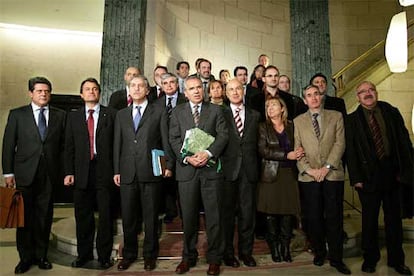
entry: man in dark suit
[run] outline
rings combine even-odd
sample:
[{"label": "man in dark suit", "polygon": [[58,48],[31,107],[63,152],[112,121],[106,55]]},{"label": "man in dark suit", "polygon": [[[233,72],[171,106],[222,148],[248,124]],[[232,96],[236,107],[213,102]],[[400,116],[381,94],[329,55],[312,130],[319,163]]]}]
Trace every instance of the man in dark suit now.
[{"label": "man in dark suit", "polygon": [[199,78],[202,82],[203,90],[204,96],[203,94],[204,101],[208,102],[209,100],[209,82],[216,79],[215,78],[211,73],[212,65],[210,61],[204,58],[198,58],[196,62],[196,73],[190,76],[195,76]]},{"label": "man in dark suit", "polygon": [[137,206],[142,206],[145,236],[143,244],[144,269],[148,271],[155,269],[159,250],[158,233],[158,215],[161,192],[162,176],[154,176],[152,164],[151,153],[153,149],[165,150],[167,164],[167,168],[164,173],[163,177],[172,177],[173,162],[168,150],[168,137],[167,114],[164,109],[148,103],[147,96],[149,92],[148,79],[142,75],[132,79],[130,83],[130,93],[133,100],[132,105],[119,111],[116,117],[114,135],[114,181],[116,185],[120,186],[122,219],[124,235],[123,259],[118,265],[118,270],[127,270],[136,259],[138,254],[138,221]]},{"label": "man in dark suit", "polygon": [[313,262],[315,266],[322,266],[327,256],[326,242],[328,244],[330,265],[336,268],[338,272],[345,274],[352,273],[343,262],[343,245],[342,241],[343,227],[343,206],[344,182],[344,171],[341,158],[345,149],[345,139],[343,118],[340,112],[322,109],[322,97],[317,86],[309,85],[304,89],[303,96],[305,103],[309,107],[309,111],[294,118],[295,148],[303,147],[306,154],[297,163],[299,174],[299,186],[301,195],[302,209],[307,220],[308,227],[307,231],[315,256]]},{"label": "man in dark suit", "polygon": [[251,99],[255,97],[256,95],[260,93],[260,92],[257,88],[250,86],[252,85],[247,84],[248,80],[248,69],[244,66],[238,66],[234,68],[234,77],[242,84],[244,92],[243,101],[244,105],[248,106],[249,108],[251,105]]},{"label": "man in dark suit", "polygon": [[[411,270],[405,264],[405,258],[402,246],[403,238],[402,223],[401,218],[413,217],[413,150],[410,138],[401,115],[398,109],[385,102],[379,101],[376,87],[372,82],[364,81],[356,87],[356,95],[360,104],[356,110],[347,117],[347,145],[348,168],[351,184],[358,192],[362,208],[362,245],[364,261],[362,265],[362,271],[369,273],[375,272],[376,264],[380,258],[380,251],[378,243],[378,217],[381,204],[384,215],[388,266],[392,267],[401,275],[412,275]],[[411,209],[406,212],[401,212],[405,206]],[[404,205],[402,198],[408,199],[408,204]]]},{"label": "man in dark suit", "polygon": [[[204,205],[208,246],[206,257],[209,264],[208,275],[216,275],[220,274],[220,267],[224,247],[220,218],[220,188],[223,183],[223,174],[218,166],[219,160],[228,141],[228,136],[226,123],[222,113],[222,107],[203,102],[203,89],[201,80],[196,77],[189,77],[185,83],[185,94],[189,102],[178,106],[173,110],[170,122],[169,140],[176,157],[176,178],[179,182],[179,190],[183,221],[184,243],[182,260],[176,269],[176,274],[183,274],[196,265],[198,254],[196,247],[198,235],[198,229],[200,197]],[[180,156],[186,131],[196,127],[215,137],[214,141],[206,150],[198,152],[191,156]],[[216,161],[214,165],[206,165],[210,159]]]},{"label": "man in dark suit", "polygon": [[189,74],[190,66],[188,62],[186,61],[181,61],[176,64],[176,72],[178,80],[179,88],[179,92],[182,94],[184,94],[184,83]]},{"label": "man in dark suit", "polygon": [[113,108],[117,110],[119,110],[128,106],[132,103],[132,99],[130,95],[129,94],[129,88],[128,88],[130,80],[135,77],[141,74],[139,69],[136,67],[128,67],[124,75],[124,79],[126,87],[123,89],[113,92],[110,98],[110,100],[108,106]]},{"label": "man in dark suit", "polygon": [[343,99],[342,98],[334,97],[327,95],[327,80],[326,76],[321,73],[318,73],[311,77],[309,84],[314,85],[318,87],[320,92],[323,97],[322,100],[322,104],[324,109],[340,111],[343,116],[344,120],[345,120],[347,115],[345,103]]},{"label": "man in dark suit", "polygon": [[95,223],[94,210],[97,205],[99,217],[96,242],[96,249],[101,267],[106,269],[112,266],[111,256],[113,243],[113,223],[111,211],[111,189],[113,185],[113,132],[116,110],[99,104],[100,92],[100,86],[97,80],[93,78],[88,78],[81,83],[80,95],[86,106],[68,114],[65,139],[65,172],[64,185],[69,186],[74,185],[74,201],[78,257],[72,263],[72,267],[83,267],[89,260],[93,260],[93,252],[95,232]]},{"label": "man in dark suit", "polygon": [[[171,114],[172,110],[178,105],[187,101],[184,94],[179,93],[179,86],[177,77],[171,73],[168,73],[161,75],[162,90],[166,93],[154,103],[161,107],[159,108],[165,109],[168,115],[168,124]],[[162,212],[165,212],[164,223],[171,223],[178,214],[177,204],[178,184],[176,180],[172,177],[170,178],[164,178],[162,192],[163,190],[163,197]]]},{"label": "man in dark suit", "polygon": [[151,103],[155,101],[161,97],[165,95],[165,93],[162,89],[161,76],[166,73],[168,73],[168,69],[166,66],[158,65],[154,68],[153,74],[153,78],[155,85],[151,87],[150,88],[149,93],[147,97],[148,101]]},{"label": "man in dark suit", "polygon": [[225,248],[223,260],[226,266],[238,267],[240,265],[238,260],[234,256],[234,248],[233,243],[235,227],[235,218],[237,215],[238,243],[238,251],[240,260],[247,266],[256,266],[256,262],[252,256],[254,240],[255,219],[256,211],[256,187],[258,179],[258,166],[257,147],[258,127],[260,119],[260,114],[256,111],[249,108],[243,105],[243,100],[244,92],[242,83],[236,79],[229,81],[226,87],[226,94],[231,104],[224,111],[224,115],[227,125],[229,137],[229,141],[223,155],[222,161],[225,180],[223,187],[223,219],[222,217],[225,239]]},{"label": "man in dark suit", "polygon": [[60,174],[60,154],[63,148],[65,120],[65,112],[49,106],[52,90],[52,86],[49,80],[43,77],[34,77],[29,80],[28,87],[31,104],[14,109],[10,111],[3,138],[2,165],[6,187],[15,187],[22,191],[24,201],[25,221],[25,226],[16,230],[16,240],[20,261],[15,269],[15,274],[26,273],[34,263],[41,269],[51,269],[52,265],[47,258],[48,246],[53,214],[53,203],[52,194],[54,185],[60,185],[62,181]]},{"label": "man in dark suit", "polygon": [[270,64],[265,70],[263,79],[264,85],[262,93],[257,94],[251,97],[250,103],[250,107],[260,112],[262,121],[266,120],[265,119],[265,103],[266,99],[274,97],[279,97],[286,103],[288,110],[289,117],[287,118],[292,121],[296,116],[306,112],[307,108],[302,99],[299,97],[286,92],[282,91],[277,88],[280,74],[278,68]]},{"label": "man in dark suit", "polygon": [[[124,75],[124,79],[126,88],[115,92],[111,95],[108,107],[111,107],[117,110],[123,109],[132,104],[132,98],[129,92],[129,84],[131,80],[135,77],[139,76],[141,74],[140,70],[136,67],[128,67]],[[111,185],[111,201],[112,199],[111,206],[112,212],[114,219],[118,219],[120,216],[120,191],[119,187],[115,185]],[[142,230],[142,217],[139,224],[139,234]],[[142,213],[139,210],[138,213]]]}]

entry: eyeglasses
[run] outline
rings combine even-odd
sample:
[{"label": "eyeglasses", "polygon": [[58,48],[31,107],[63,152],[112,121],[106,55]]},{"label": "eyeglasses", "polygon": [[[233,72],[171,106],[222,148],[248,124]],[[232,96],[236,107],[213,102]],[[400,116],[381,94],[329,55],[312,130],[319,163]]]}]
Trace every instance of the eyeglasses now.
[{"label": "eyeglasses", "polygon": [[370,89],[365,89],[358,91],[357,90],[357,95],[358,95],[369,93],[373,93],[377,91],[373,88],[368,88]]}]

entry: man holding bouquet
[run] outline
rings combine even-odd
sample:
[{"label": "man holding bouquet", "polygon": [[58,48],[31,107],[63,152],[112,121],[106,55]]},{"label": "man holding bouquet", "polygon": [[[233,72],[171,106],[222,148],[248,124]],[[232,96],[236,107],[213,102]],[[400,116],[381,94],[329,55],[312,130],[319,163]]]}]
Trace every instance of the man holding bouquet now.
[{"label": "man holding bouquet", "polygon": [[[228,141],[228,136],[226,124],[221,108],[203,101],[203,87],[201,81],[196,77],[189,77],[185,82],[185,94],[189,102],[177,106],[172,112],[170,123],[169,139],[172,148],[177,157],[176,166],[176,178],[179,183],[179,190],[182,212],[184,236],[184,243],[182,260],[176,269],[176,274],[183,274],[196,265],[198,254],[196,247],[198,232],[199,208],[201,199],[204,205],[208,246],[206,257],[209,265],[207,275],[218,275],[220,271],[220,265],[222,260],[224,247],[222,230],[220,226],[220,209],[219,202],[220,197],[219,188],[222,184],[223,178],[219,160]],[[187,130],[197,128],[214,137],[214,141],[210,144],[206,144],[205,148],[193,153],[186,151],[186,154],[182,154],[183,143]]]}]

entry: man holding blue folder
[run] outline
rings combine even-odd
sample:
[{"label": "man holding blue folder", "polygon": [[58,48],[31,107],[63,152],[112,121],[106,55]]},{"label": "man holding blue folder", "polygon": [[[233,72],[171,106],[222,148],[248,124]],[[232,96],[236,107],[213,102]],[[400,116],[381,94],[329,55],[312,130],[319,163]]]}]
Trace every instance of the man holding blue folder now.
[{"label": "man holding blue folder", "polygon": [[151,150],[156,149],[166,149],[168,142],[167,112],[148,102],[147,97],[149,91],[148,80],[143,76],[137,76],[130,81],[130,94],[133,100],[133,104],[119,111],[116,116],[114,134],[114,183],[120,187],[121,201],[121,208],[124,236],[123,260],[118,265],[118,270],[127,270],[136,259],[138,254],[138,229],[139,215],[137,211],[141,204],[145,235],[143,246],[144,269],[148,271],[155,269],[159,249],[158,234],[158,213],[160,200],[162,177],[171,177],[172,160],[169,156],[169,151],[166,151],[167,168],[162,176],[154,176],[152,165]]}]

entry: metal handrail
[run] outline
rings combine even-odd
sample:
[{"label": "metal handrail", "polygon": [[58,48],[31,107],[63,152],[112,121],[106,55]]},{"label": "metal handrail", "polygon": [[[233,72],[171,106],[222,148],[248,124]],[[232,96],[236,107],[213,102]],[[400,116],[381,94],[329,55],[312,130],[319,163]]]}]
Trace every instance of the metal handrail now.
[{"label": "metal handrail", "polygon": [[[385,44],[385,39],[376,44],[368,50],[358,57],[342,68],[336,73],[332,76],[332,79],[333,83],[337,90],[337,92],[341,91],[345,88],[344,79],[343,77],[345,73],[351,70],[366,60],[377,51],[381,48],[384,48]],[[408,29],[413,26],[414,26],[414,19],[413,19],[409,21],[407,25],[407,29]],[[410,39],[408,43],[413,43],[414,39]]]}]

